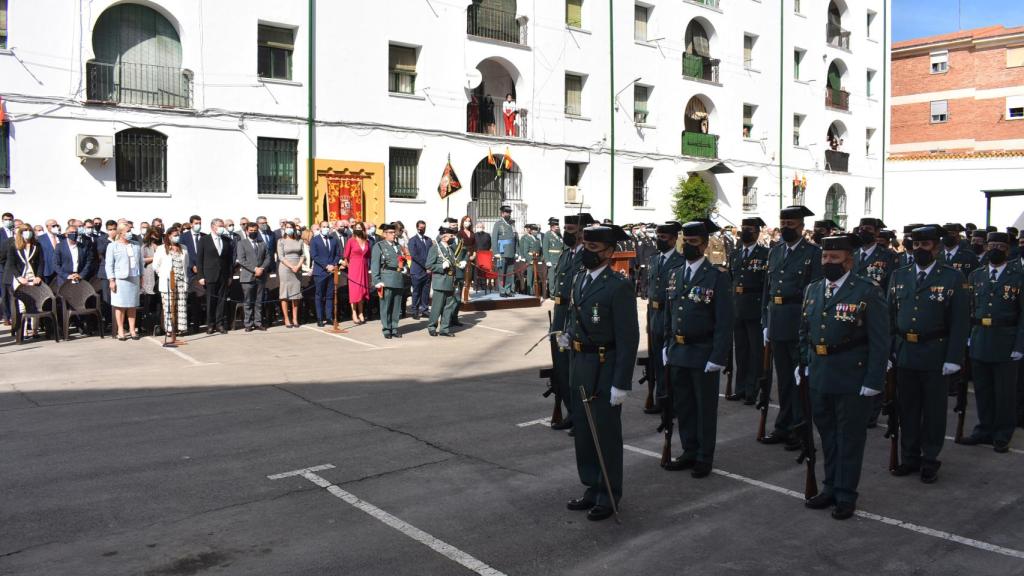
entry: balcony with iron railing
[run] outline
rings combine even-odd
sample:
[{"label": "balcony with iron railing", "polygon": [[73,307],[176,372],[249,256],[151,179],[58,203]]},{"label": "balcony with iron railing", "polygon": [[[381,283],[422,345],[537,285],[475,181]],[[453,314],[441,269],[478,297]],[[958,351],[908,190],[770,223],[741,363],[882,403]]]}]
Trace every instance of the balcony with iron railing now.
[{"label": "balcony with iron railing", "polygon": [[515,13],[477,4],[467,7],[467,33],[471,36],[489,39],[507,43],[525,46],[527,45],[527,26],[517,19]]},{"label": "balcony with iron railing", "polygon": [[718,9],[719,7],[720,0],[687,0],[688,2],[713,8]]},{"label": "balcony with iron railing", "polygon": [[720,60],[698,55],[699,54],[684,53],[682,57],[682,70],[683,76],[687,78],[715,83],[719,83],[719,68]]},{"label": "balcony with iron railing", "polygon": [[835,150],[825,150],[825,169],[830,172],[848,173],[849,169],[849,155],[848,153]]},{"label": "balcony with iron railing", "polygon": [[688,132],[684,131],[682,134],[682,155],[703,158],[718,158],[718,153],[717,145],[718,143],[718,135],[698,132]]},{"label": "balcony with iron railing", "polygon": [[838,110],[849,111],[849,92],[841,89],[830,88],[826,88],[825,97],[826,95],[825,102],[826,107]]},{"label": "balcony with iron railing", "polygon": [[829,23],[827,25],[826,36],[827,44],[834,47],[849,51],[850,49],[850,42],[851,32],[842,28],[841,26]]},{"label": "balcony with iron railing", "polygon": [[757,193],[757,187],[755,186],[743,187],[743,200],[742,209],[744,213],[756,213],[758,208]]},{"label": "balcony with iron railing", "polygon": [[[466,131],[469,133],[511,138],[525,138],[527,133],[527,125],[528,109],[518,107],[511,131],[507,131],[503,113],[503,102],[491,99],[480,102],[475,99],[467,104],[467,126]],[[486,104],[492,102],[491,106]]]},{"label": "balcony with iron railing", "polygon": [[177,108],[192,108],[193,75],[191,71],[178,68],[147,64],[121,62],[115,64],[91,61],[86,64],[86,87],[87,101],[103,103],[128,104]]}]

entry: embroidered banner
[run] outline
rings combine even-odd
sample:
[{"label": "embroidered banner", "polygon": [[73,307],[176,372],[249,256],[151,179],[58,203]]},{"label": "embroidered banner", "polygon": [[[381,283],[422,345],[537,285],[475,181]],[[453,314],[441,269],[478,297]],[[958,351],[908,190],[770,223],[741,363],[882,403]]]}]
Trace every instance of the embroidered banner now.
[{"label": "embroidered banner", "polygon": [[365,220],[364,209],[364,201],[363,178],[359,177],[336,175],[327,175],[328,190],[327,199],[327,219],[332,221],[342,219],[351,219],[355,221],[361,221]]}]

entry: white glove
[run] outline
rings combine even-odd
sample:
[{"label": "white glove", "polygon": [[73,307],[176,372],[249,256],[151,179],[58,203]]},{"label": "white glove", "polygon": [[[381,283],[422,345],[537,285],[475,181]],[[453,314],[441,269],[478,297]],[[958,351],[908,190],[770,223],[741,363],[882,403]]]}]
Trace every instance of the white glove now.
[{"label": "white glove", "polygon": [[668,348],[667,346],[662,348],[662,355],[663,365],[667,365],[668,363]]},{"label": "white glove", "polygon": [[956,373],[961,370],[961,366],[953,363],[944,363],[942,369],[942,376],[948,376]]},{"label": "white glove", "polygon": [[764,344],[768,344],[769,340],[768,332],[768,328],[764,328],[763,331],[763,338]]},{"label": "white glove", "polygon": [[794,370],[795,384],[797,386],[799,386],[801,377],[800,371],[800,367],[799,366]]},{"label": "white glove", "polygon": [[[887,372],[892,370],[893,366],[893,364],[892,360],[887,360],[887,365],[886,370]],[[956,368],[959,369],[959,368],[960,367]]]},{"label": "white glove", "polygon": [[450,262],[446,260],[446,261],[443,262],[442,267],[445,271],[446,270],[451,266]]},{"label": "white glove", "polygon": [[610,405],[614,407],[622,404],[627,397],[628,393],[625,391],[613,386],[610,390],[610,397],[609,401]]},{"label": "white glove", "polygon": [[464,261],[460,261],[458,264],[458,268],[460,269],[464,269],[466,266],[466,262]]},{"label": "white glove", "polygon": [[721,371],[724,369],[724,366],[718,365],[712,362],[708,361],[705,368],[705,373],[713,373]]},{"label": "white glove", "polygon": [[860,395],[866,397],[872,397],[877,395],[881,393],[881,391],[877,390],[867,387],[862,386],[860,391]]},{"label": "white glove", "polygon": [[551,262],[547,262],[546,265],[548,267],[552,267],[552,263]]},{"label": "white glove", "polygon": [[564,333],[565,332],[560,332],[556,337],[556,342],[559,346],[559,347],[564,349],[569,348],[570,344],[570,340],[568,334]]},{"label": "white glove", "polygon": [[1014,351],[1013,353],[1012,351],[1010,357],[1011,361],[1016,361],[1021,360],[1024,356],[1021,352]]}]

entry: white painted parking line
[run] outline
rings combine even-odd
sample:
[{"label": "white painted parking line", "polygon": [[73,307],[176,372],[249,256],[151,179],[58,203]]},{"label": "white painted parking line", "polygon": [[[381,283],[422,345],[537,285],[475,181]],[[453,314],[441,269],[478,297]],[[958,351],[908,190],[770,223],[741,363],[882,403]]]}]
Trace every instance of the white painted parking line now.
[{"label": "white painted parking line", "polygon": [[[1021,450],[1013,448],[1009,448],[1009,451],[1013,453],[1020,454],[1024,454],[1024,450]],[[945,436],[946,440],[955,442],[955,438],[950,436]]]},{"label": "white painted parking line", "polygon": [[[925,535],[957,543],[981,550],[1024,560],[1024,551],[1016,550],[938,530],[861,510],[857,510],[855,514],[860,517],[879,522]],[[803,500],[804,494],[782,487],[715,468],[712,468],[713,473],[757,487]],[[623,445],[624,450],[655,458],[662,458],[660,453],[629,445]]]},{"label": "white painted parking line", "polygon": [[188,362],[193,366],[208,366],[221,364],[218,362],[209,363],[200,361],[183,352],[176,348],[164,348],[162,340],[154,337],[147,337],[144,339],[154,344]]},{"label": "white painted parking line", "polygon": [[295,476],[300,476],[320,487],[326,489],[329,493],[378,520],[451,560],[482,576],[506,576],[505,574],[491,567],[467,553],[445,542],[438,539],[366,501],[362,500],[313,472],[334,468],[333,464],[325,464],[319,466],[268,476],[269,479],[278,479]]},{"label": "white painted parking line", "polygon": [[336,334],[324,331],[324,330],[305,325],[302,328],[309,330],[328,336],[332,337],[352,343],[367,347],[371,349],[377,349],[378,346]]},{"label": "white painted parking line", "polygon": [[539,418],[541,419],[534,420],[527,422],[517,424],[517,427],[521,428],[536,425],[540,425],[551,426],[550,418]]},{"label": "white painted parking line", "polygon": [[473,323],[468,323],[472,325],[472,326],[501,333],[512,335],[521,335],[520,333],[503,329],[491,327],[478,322]]}]

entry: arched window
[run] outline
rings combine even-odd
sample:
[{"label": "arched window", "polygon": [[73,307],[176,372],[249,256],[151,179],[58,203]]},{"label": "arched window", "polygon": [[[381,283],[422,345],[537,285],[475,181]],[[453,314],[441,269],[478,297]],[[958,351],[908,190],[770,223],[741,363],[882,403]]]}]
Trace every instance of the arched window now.
[{"label": "arched window", "polygon": [[158,106],[187,107],[191,105],[191,72],[181,69],[182,51],[178,33],[174,27],[163,15],[148,7],[136,4],[120,4],[107,9],[97,20],[92,39],[95,59],[87,65],[87,98],[91,101]]},{"label": "arched window", "polygon": [[683,74],[687,77],[714,82],[718,82],[718,68],[719,60],[711,58],[710,43],[710,35],[700,21],[694,19],[688,24],[685,34],[685,52],[682,57],[683,63]]},{"label": "arched window", "polygon": [[163,193],[167,192],[167,139],[165,135],[149,129],[129,129],[116,133],[115,138],[115,153],[116,185],[117,191]]},{"label": "arched window", "polygon": [[488,158],[481,159],[473,171],[471,183],[471,200],[469,211],[475,222],[491,223],[500,216],[500,207],[504,204],[512,205],[514,217],[521,208],[522,196],[522,175],[517,164],[510,159],[507,163],[503,154],[493,155],[495,164],[491,164]]},{"label": "arched window", "polygon": [[826,196],[825,209],[825,219],[829,219],[835,222],[841,228],[845,229],[847,220],[846,205],[846,193],[842,186],[838,184],[833,184],[829,189]]},{"label": "arched window", "polygon": [[487,38],[515,44],[526,44],[525,32],[516,17],[516,0],[474,0],[467,10],[467,31],[469,35]]}]

